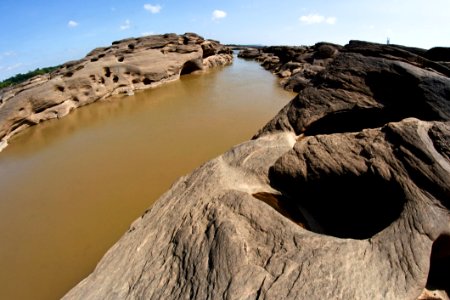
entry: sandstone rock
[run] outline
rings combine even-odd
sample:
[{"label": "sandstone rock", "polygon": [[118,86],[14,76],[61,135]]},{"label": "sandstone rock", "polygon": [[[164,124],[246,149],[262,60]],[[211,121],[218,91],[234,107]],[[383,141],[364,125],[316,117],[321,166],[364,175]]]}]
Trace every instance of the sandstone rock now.
[{"label": "sandstone rock", "polygon": [[261,55],[261,51],[259,49],[251,48],[247,48],[242,50],[241,50],[238,55],[238,57],[242,58],[251,59],[255,59]]},{"label": "sandstone rock", "polygon": [[434,47],[425,52],[424,55],[427,58],[434,61],[441,61],[450,62],[450,48],[444,47]]},{"label": "sandstone rock", "polygon": [[[366,43],[346,46],[313,78],[308,86],[251,140],[208,162],[180,180],[149,209],[109,251],[100,262],[94,272],[68,293],[65,299],[289,299],[447,299],[450,289],[448,274],[450,267],[450,79],[417,55],[404,49]],[[297,55],[290,51],[278,60]]]},{"label": "sandstone rock", "polygon": [[261,65],[266,69],[271,71],[283,79],[280,83],[286,89],[296,92],[298,92],[308,86],[311,78],[313,78],[329,64],[339,52],[342,46],[322,42],[310,47],[297,47],[279,46],[265,47],[261,49],[246,49],[241,51],[238,56],[240,57],[251,58],[261,62]]},{"label": "sandstone rock", "polygon": [[0,90],[0,150],[6,146],[9,138],[23,129],[49,119],[63,117],[76,108],[108,97],[114,94],[122,93],[130,95],[136,90],[151,88],[168,81],[175,80],[181,75],[207,68],[230,64],[232,60],[232,49],[223,46],[216,41],[206,40],[194,33],[187,33],[183,35],[170,34],[150,36],[113,42],[110,47],[98,48],[93,50],[84,58],[78,61],[67,62],[59,69],[47,75],[35,77],[26,82],[10,88]]}]

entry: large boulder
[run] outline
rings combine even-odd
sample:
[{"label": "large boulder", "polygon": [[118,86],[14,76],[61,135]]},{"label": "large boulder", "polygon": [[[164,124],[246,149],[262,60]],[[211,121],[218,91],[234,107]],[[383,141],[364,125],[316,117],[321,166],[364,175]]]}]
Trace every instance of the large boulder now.
[{"label": "large boulder", "polygon": [[251,140],[208,162],[180,180],[149,209],[107,253],[92,273],[66,295],[65,299],[402,299],[448,299],[450,288],[448,273],[450,267],[450,77],[440,72],[442,68],[404,49],[366,43],[357,47],[350,45],[339,51],[325,69],[312,79],[310,84]]},{"label": "large boulder", "polygon": [[6,146],[9,138],[13,135],[30,126],[52,118],[60,118],[68,114],[73,109],[108,97],[114,94],[132,94],[134,90],[147,89],[169,81],[178,79],[182,75],[220,65],[230,64],[232,60],[232,50],[213,40],[207,40],[193,33],[187,33],[183,35],[170,34],[158,35],[115,41],[108,47],[94,49],[83,59],[66,63],[60,68],[50,74],[33,78],[21,84],[0,91],[0,150]]}]

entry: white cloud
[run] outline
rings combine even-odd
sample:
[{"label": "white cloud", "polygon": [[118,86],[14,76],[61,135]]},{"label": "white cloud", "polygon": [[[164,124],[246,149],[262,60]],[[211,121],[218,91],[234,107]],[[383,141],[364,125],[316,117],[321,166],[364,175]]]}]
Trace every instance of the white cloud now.
[{"label": "white cloud", "polygon": [[227,15],[228,14],[224,11],[220,10],[214,10],[212,14],[212,20],[217,20],[225,18]]},{"label": "white cloud", "polygon": [[153,14],[159,13],[161,11],[162,7],[160,5],[144,4],[144,9],[152,13]]},{"label": "white cloud", "polygon": [[329,17],[325,19],[325,23],[332,25],[334,25],[336,23],[337,19],[336,17]]},{"label": "white cloud", "polygon": [[120,27],[121,30],[126,30],[130,28],[131,24],[131,22],[127,19]]},{"label": "white cloud", "polygon": [[71,20],[68,22],[68,27],[73,28],[78,26],[79,25],[78,22]]},{"label": "white cloud", "polygon": [[154,32],[150,31],[151,32],[144,32],[140,34],[143,36],[147,36],[154,35]]},{"label": "white cloud", "polygon": [[314,24],[318,24],[325,23],[330,25],[334,25],[336,23],[337,19],[336,17],[326,17],[321,15],[315,14],[308,14],[310,15],[305,15],[300,17],[299,20],[303,23],[309,25]]}]

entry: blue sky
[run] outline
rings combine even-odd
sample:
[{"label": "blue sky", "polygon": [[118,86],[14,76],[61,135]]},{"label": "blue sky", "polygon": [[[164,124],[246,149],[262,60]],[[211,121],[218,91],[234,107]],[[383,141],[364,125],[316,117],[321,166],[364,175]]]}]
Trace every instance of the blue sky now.
[{"label": "blue sky", "polygon": [[350,39],[358,39],[382,43],[389,37],[392,43],[428,48],[435,46],[450,46],[450,0],[381,0],[375,1],[353,0],[328,1],[324,0],[280,0],[276,1],[260,0],[206,0],[192,1],[170,0],[92,0],[88,1],[72,0],[1,0],[0,7],[2,14],[0,21],[0,80],[41,67],[56,65],[66,61],[81,58],[93,48],[110,45],[112,41],[129,37],[137,37],[148,34],[195,32],[205,37],[219,40],[223,43],[229,43],[279,45],[310,45],[320,41],[327,41],[345,45]]}]

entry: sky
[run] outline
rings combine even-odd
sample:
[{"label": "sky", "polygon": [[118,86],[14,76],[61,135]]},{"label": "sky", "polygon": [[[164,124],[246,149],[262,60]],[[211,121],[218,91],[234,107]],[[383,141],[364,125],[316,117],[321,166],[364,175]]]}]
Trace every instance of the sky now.
[{"label": "sky", "polygon": [[341,0],[337,1],[319,0],[200,0],[196,1],[168,0],[27,0],[0,0],[0,80],[38,68],[52,66],[83,57],[93,48],[110,45],[114,41],[130,37],[137,37],[153,34],[195,32],[206,38],[218,40],[223,43],[275,45],[311,45],[321,41],[331,42],[343,45],[354,39],[383,43],[389,38],[391,43],[424,48],[430,48],[434,46],[450,46],[450,0]]}]

